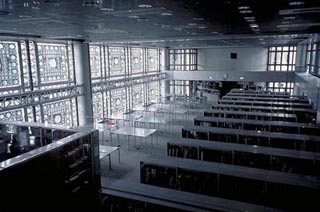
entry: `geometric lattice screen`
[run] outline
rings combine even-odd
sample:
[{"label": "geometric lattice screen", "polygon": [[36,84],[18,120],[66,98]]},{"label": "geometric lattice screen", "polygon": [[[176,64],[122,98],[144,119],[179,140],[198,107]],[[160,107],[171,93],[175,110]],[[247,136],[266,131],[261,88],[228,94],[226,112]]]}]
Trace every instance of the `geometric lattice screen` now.
[{"label": "geometric lattice screen", "polygon": [[110,103],[110,115],[113,116],[119,115],[125,112],[126,112],[126,105],[127,101],[126,88],[121,88],[119,89],[114,89],[110,91],[111,98]]},{"label": "geometric lattice screen", "polygon": [[148,99],[148,103],[153,103],[158,101],[160,91],[159,90],[159,82],[155,81],[156,82],[150,82],[148,85],[147,93],[148,93],[147,95]]},{"label": "geometric lattice screen", "polygon": [[70,74],[68,58],[67,45],[63,44],[59,45],[60,44],[53,44],[37,43],[38,53],[38,61],[40,80],[41,84],[46,84],[56,82],[68,82],[72,76]]},{"label": "geometric lattice screen", "polygon": [[136,74],[143,73],[143,49],[141,48],[131,48],[131,72],[132,74]]},{"label": "geometric lattice screen", "polygon": [[56,101],[57,102],[43,104],[43,111],[44,123],[56,124],[69,126],[73,125],[74,120],[73,113],[77,111],[72,111],[76,108],[74,102],[69,99],[66,100]]},{"label": "geometric lattice screen", "polygon": [[16,42],[0,42],[0,88],[5,87],[16,87],[21,86],[20,69],[18,51],[18,43]]},{"label": "geometric lattice screen", "polygon": [[158,49],[147,49],[147,72],[152,72],[159,71],[159,56]]},{"label": "geometric lattice screen", "polygon": [[24,113],[23,109],[16,109],[18,110],[14,110],[2,112],[0,114],[0,120],[4,120],[17,121],[24,121]]},{"label": "geometric lattice screen", "polygon": [[93,93],[92,96],[92,106],[93,110],[94,120],[99,120],[103,119],[104,115],[104,108],[103,99],[103,95],[100,91],[99,93]]},{"label": "geometric lattice screen", "polygon": [[115,77],[120,75],[120,76],[125,74],[125,48],[123,47],[109,47],[109,59],[110,73],[110,77]]},{"label": "geometric lattice screen", "polygon": [[132,109],[136,109],[141,108],[144,104],[144,84],[139,84],[137,85],[133,85],[131,89],[131,101]]}]

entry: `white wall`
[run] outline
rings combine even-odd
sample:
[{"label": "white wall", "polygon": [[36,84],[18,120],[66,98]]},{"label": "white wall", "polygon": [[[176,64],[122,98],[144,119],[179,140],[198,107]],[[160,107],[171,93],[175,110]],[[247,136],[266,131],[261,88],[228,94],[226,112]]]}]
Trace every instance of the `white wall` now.
[{"label": "white wall", "polygon": [[[226,47],[218,47],[214,48],[208,48],[198,49],[198,70],[219,71],[266,71],[267,67],[268,49],[261,47],[240,47],[238,48],[234,47],[230,48]],[[237,53],[237,59],[230,59],[230,53]]]}]

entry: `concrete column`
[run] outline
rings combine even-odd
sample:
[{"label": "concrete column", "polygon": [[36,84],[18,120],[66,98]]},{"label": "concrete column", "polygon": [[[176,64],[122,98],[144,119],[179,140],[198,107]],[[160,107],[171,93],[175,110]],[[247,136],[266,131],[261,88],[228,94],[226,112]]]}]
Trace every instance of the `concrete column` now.
[{"label": "concrete column", "polygon": [[87,43],[75,43],[74,46],[74,60],[75,66],[76,80],[77,84],[82,85],[83,85],[84,95],[79,97],[78,98],[78,104],[79,126],[82,126],[89,125],[93,124],[93,115],[92,102],[91,85],[91,81],[89,53],[89,44]]},{"label": "concrete column", "polygon": [[[164,70],[169,70],[169,59],[170,61],[169,52],[169,48],[165,48],[164,51]],[[170,89],[169,82],[170,81],[166,80],[164,82],[164,88],[165,94],[169,94],[170,93]]]}]

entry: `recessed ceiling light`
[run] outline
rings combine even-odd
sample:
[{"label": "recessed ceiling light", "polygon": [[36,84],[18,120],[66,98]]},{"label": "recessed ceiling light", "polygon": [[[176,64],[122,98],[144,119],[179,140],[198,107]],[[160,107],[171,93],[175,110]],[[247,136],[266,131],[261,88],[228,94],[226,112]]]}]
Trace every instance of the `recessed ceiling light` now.
[{"label": "recessed ceiling light", "polygon": [[198,25],[195,23],[190,23],[187,25],[192,26]]},{"label": "recessed ceiling light", "polygon": [[150,8],[153,6],[149,4],[139,4],[138,7],[141,8]]},{"label": "recessed ceiling light", "polygon": [[243,10],[239,11],[241,14],[245,14],[252,13],[252,10]]},{"label": "recessed ceiling light", "polygon": [[285,16],[284,19],[287,20],[293,20],[297,17],[293,16]]},{"label": "recessed ceiling light", "polygon": [[241,10],[247,10],[251,8],[248,6],[239,6],[238,9]]},{"label": "recessed ceiling light", "polygon": [[202,29],[206,29],[208,27],[206,26],[200,26],[197,28]]},{"label": "recessed ceiling light", "polygon": [[245,21],[249,22],[255,22],[257,20],[253,19],[249,19]]},{"label": "recessed ceiling light", "polygon": [[137,19],[140,17],[136,15],[130,15],[132,16],[128,16],[128,18]]},{"label": "recessed ceiling light", "polygon": [[304,3],[304,1],[292,1],[294,2],[290,2],[289,5],[294,6],[303,5]]},{"label": "recessed ceiling light", "polygon": [[112,8],[102,8],[99,10],[104,11],[114,11],[114,9]]},{"label": "recessed ceiling light", "polygon": [[22,18],[31,18],[33,16],[27,15],[20,15],[17,17]]},{"label": "recessed ceiling light", "polygon": [[160,14],[163,16],[172,16],[172,13],[170,12],[164,12]]},{"label": "recessed ceiling light", "polygon": [[249,26],[252,28],[258,28],[260,26],[257,24],[250,24]]},{"label": "recessed ceiling light", "polygon": [[255,20],[255,17],[253,16],[248,16],[243,18],[246,20]]}]

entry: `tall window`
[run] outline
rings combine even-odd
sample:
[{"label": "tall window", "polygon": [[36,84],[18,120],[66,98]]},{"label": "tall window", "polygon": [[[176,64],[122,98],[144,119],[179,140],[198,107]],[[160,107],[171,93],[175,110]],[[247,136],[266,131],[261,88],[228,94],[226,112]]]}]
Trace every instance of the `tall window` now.
[{"label": "tall window", "polygon": [[169,52],[169,58],[170,56],[169,62],[169,66],[170,70],[181,70],[186,71],[193,70],[197,70],[197,49],[170,49]]},{"label": "tall window", "polygon": [[[268,52],[268,71],[295,71],[296,55],[296,46],[275,46],[273,47],[269,47]],[[267,89],[268,91],[279,92],[288,92],[292,94],[293,90],[294,83],[288,82],[267,82]]]},{"label": "tall window", "polygon": [[[312,43],[314,44],[310,44],[307,46],[306,63],[307,72],[314,75],[320,76],[319,69],[320,64],[318,60],[319,60],[320,59],[319,57],[320,47],[319,43]],[[318,56],[318,59],[317,58]]]},{"label": "tall window", "polygon": [[[188,71],[197,70],[197,53],[198,53],[197,49],[170,49],[169,52],[169,66],[170,70],[175,70]],[[190,86],[190,82],[188,81],[183,81],[178,80],[174,81],[170,81],[169,86],[170,84],[170,93],[175,94],[180,94],[189,96]]]},{"label": "tall window", "polygon": [[268,71],[293,71],[295,70],[296,50],[296,46],[279,46],[275,47],[269,47],[268,52]]}]

